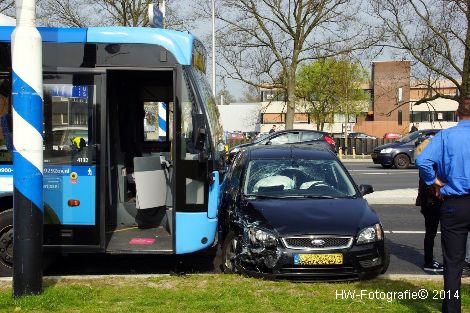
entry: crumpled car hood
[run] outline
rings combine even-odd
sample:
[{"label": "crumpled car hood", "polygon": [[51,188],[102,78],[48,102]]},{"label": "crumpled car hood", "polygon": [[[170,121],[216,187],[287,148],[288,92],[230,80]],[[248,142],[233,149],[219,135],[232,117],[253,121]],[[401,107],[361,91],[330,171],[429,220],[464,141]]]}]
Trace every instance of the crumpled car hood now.
[{"label": "crumpled car hood", "polygon": [[362,199],[259,199],[248,201],[243,210],[246,216],[251,218],[251,222],[259,221],[259,225],[274,230],[281,236],[291,235],[314,234],[320,234],[353,236],[357,235],[358,230],[368,226],[373,225],[379,222],[377,215],[369,208],[366,200]]}]

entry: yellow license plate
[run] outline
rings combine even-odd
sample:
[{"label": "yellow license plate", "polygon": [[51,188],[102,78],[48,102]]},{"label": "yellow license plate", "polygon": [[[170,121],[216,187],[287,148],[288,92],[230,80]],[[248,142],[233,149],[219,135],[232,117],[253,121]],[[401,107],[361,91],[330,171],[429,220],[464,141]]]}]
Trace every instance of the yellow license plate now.
[{"label": "yellow license plate", "polygon": [[295,254],[294,257],[294,264],[297,265],[338,265],[343,264],[343,255],[339,253],[337,254]]}]

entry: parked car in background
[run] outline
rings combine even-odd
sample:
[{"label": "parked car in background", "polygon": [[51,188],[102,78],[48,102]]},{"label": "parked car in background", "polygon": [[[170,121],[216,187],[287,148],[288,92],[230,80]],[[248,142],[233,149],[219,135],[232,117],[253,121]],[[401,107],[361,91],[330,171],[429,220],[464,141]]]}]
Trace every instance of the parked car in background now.
[{"label": "parked car in background", "polygon": [[241,148],[247,147],[255,145],[272,145],[295,144],[301,143],[306,144],[315,145],[319,145],[326,149],[336,152],[336,143],[326,132],[310,130],[297,130],[285,130],[269,134],[265,137],[258,140],[254,142],[240,145],[234,147],[229,150],[229,160],[232,160],[236,154],[240,151]]},{"label": "parked car in background", "polygon": [[378,216],[369,206],[363,195],[373,192],[372,186],[368,185],[357,186],[345,168],[333,152],[308,145],[283,145],[281,146],[257,146],[244,149],[237,155],[222,184],[222,196],[220,212],[221,232],[223,238],[222,257],[222,269],[228,273],[235,272],[257,276],[297,280],[310,279],[332,280],[369,278],[385,272],[389,264],[389,253],[384,238],[383,230]]},{"label": "parked car in background", "polygon": [[385,133],[383,139],[399,139],[403,136],[401,134],[395,133]]},{"label": "parked car in background", "polygon": [[361,132],[352,132],[348,134],[349,139],[350,138],[357,139],[377,139],[377,137],[369,135],[365,133]]},{"label": "parked car in background", "polygon": [[230,140],[245,140],[245,134],[241,132],[229,132],[227,135],[227,139]]},{"label": "parked car in background", "polygon": [[255,136],[254,141],[254,142],[257,141],[261,140],[268,136],[269,135],[271,135],[267,132],[262,132],[264,133],[259,133]]},{"label": "parked car in background", "polygon": [[398,169],[405,169],[409,167],[409,165],[414,163],[414,155],[415,145],[417,141],[422,141],[424,137],[433,136],[441,130],[433,129],[428,130],[421,130],[411,133],[400,139],[392,143],[386,144],[375,148],[371,156],[374,164],[381,164],[385,168],[390,168],[394,166]]}]

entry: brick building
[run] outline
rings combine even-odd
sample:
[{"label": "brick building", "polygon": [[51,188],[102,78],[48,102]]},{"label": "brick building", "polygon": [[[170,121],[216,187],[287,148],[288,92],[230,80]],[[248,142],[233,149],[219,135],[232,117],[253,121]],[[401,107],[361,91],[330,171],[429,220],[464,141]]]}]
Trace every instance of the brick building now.
[{"label": "brick building", "polygon": [[379,61],[372,64],[372,79],[370,85],[363,88],[371,94],[371,99],[368,112],[358,117],[354,126],[354,131],[367,133],[381,138],[387,132],[403,134],[408,133],[413,124],[419,123],[419,129],[428,129],[432,128],[439,129],[450,127],[455,125],[457,121],[456,111],[458,102],[447,99],[439,99],[418,105],[413,105],[417,101],[437,90],[442,94],[455,95],[458,89],[450,81],[438,81],[434,83],[434,91],[430,91],[425,83],[410,79],[411,67],[410,61]]}]

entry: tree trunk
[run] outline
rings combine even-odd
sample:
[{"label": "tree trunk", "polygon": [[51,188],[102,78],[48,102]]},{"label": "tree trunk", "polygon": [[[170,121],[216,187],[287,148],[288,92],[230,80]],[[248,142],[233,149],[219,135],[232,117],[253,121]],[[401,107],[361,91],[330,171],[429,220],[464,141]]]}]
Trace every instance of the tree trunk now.
[{"label": "tree trunk", "polygon": [[466,14],[467,22],[467,30],[466,34],[464,60],[462,75],[461,92],[460,96],[461,98],[470,97],[470,8],[469,8]]},{"label": "tree trunk", "polygon": [[289,73],[288,82],[288,97],[286,114],[285,129],[293,129],[294,119],[295,107],[296,97],[295,92],[296,90],[295,71],[294,69],[292,74],[292,69],[290,75]]}]

